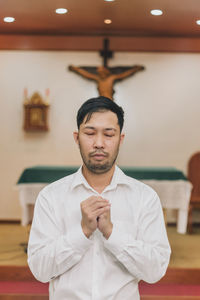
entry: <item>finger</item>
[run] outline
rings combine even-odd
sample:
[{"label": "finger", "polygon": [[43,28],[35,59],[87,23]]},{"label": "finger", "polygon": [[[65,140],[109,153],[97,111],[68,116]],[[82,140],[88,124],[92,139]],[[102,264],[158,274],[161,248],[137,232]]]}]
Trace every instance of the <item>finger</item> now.
[{"label": "finger", "polygon": [[103,198],[100,196],[92,196],[90,197],[84,201],[88,201],[89,204],[89,202],[92,203],[100,201],[104,201],[109,202],[107,199]]},{"label": "finger", "polygon": [[93,207],[97,206],[96,207],[106,204],[105,205],[109,203],[109,201],[101,197],[92,197],[88,203],[88,206]]},{"label": "finger", "polygon": [[106,212],[110,211],[110,206],[105,206],[107,207],[100,208],[94,212],[96,214],[96,218],[100,218],[99,217]]},{"label": "finger", "polygon": [[107,206],[109,207],[112,205],[110,203],[101,201],[101,202],[96,203],[92,206],[90,207],[92,208],[90,208],[92,212],[94,212],[98,210],[99,209],[103,208]]},{"label": "finger", "polygon": [[96,199],[95,201],[94,196],[92,196],[86,199],[87,200],[82,201],[80,205],[81,207],[81,209],[86,209],[90,207],[95,203],[96,203]]},{"label": "finger", "polygon": [[109,203],[109,200],[101,197],[99,197],[98,196],[97,201],[104,201],[108,203]]},{"label": "finger", "polygon": [[98,216],[99,212],[99,210],[104,209],[102,208],[108,207],[109,210],[111,205],[110,203],[100,202],[102,203],[99,203],[95,205],[92,207],[87,207],[82,209],[82,215],[83,215],[88,219],[89,217]]},{"label": "finger", "polygon": [[99,201],[101,201],[104,199],[102,197],[96,196],[92,196],[81,202],[81,204],[85,206],[90,206]]},{"label": "finger", "polygon": [[92,197],[90,198],[89,198],[81,203],[81,206],[84,208],[92,208],[92,209],[97,207],[101,207],[100,206],[105,204],[106,206],[109,202],[109,201],[100,197]]},{"label": "finger", "polygon": [[108,202],[109,202],[109,200],[105,198],[100,197],[100,199],[105,201]]},{"label": "finger", "polygon": [[101,198],[103,197],[96,196],[92,196],[82,202],[81,203],[81,210],[83,214],[89,215],[94,212],[95,214],[96,212],[97,209],[102,208],[108,205],[110,205],[108,201],[108,200]]}]

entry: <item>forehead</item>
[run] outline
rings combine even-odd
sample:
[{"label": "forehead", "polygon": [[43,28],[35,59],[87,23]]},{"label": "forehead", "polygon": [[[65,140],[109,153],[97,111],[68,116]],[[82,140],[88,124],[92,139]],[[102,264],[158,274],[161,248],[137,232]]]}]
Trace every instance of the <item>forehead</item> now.
[{"label": "forehead", "polygon": [[81,125],[84,127],[88,127],[103,128],[115,128],[115,129],[119,128],[118,119],[116,114],[111,111],[99,111],[101,112],[96,112],[92,113],[91,117],[87,122],[87,119],[88,115],[86,115]]}]

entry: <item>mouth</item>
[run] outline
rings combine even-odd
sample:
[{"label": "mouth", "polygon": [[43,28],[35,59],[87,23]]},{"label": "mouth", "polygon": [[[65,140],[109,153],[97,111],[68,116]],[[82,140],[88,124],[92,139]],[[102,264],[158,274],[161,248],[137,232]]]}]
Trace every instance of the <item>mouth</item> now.
[{"label": "mouth", "polygon": [[101,160],[105,158],[106,156],[107,158],[107,155],[103,153],[95,153],[90,156],[94,158],[97,160]]},{"label": "mouth", "polygon": [[98,160],[104,159],[106,156],[102,154],[96,154],[92,156],[94,158]]}]

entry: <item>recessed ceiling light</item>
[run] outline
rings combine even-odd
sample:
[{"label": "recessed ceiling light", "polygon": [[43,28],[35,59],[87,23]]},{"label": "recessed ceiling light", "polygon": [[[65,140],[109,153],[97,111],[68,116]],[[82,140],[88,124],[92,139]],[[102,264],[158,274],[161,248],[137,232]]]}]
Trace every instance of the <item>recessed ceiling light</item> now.
[{"label": "recessed ceiling light", "polygon": [[157,16],[164,14],[163,13],[163,11],[159,9],[153,9],[152,11],[151,9],[151,14]]},{"label": "recessed ceiling light", "polygon": [[58,14],[65,14],[69,11],[65,8],[58,8],[54,11]]},{"label": "recessed ceiling light", "polygon": [[103,0],[107,2],[112,2],[116,0]]},{"label": "recessed ceiling light", "polygon": [[196,23],[198,25],[200,25],[200,20],[197,20]]},{"label": "recessed ceiling light", "polygon": [[5,17],[4,20],[4,22],[6,22],[10,23],[15,21],[15,18],[13,17]]},{"label": "recessed ceiling light", "polygon": [[106,24],[111,24],[112,22],[112,20],[110,19],[105,19],[104,22]]}]

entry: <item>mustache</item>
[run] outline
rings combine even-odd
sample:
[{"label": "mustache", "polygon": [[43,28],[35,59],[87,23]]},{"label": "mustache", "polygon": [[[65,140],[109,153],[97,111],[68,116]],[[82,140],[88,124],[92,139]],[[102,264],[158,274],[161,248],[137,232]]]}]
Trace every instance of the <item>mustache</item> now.
[{"label": "mustache", "polygon": [[108,153],[101,150],[102,151],[97,150],[99,151],[94,151],[89,154],[89,156],[92,156],[90,157],[97,155],[101,155],[108,156]]}]

